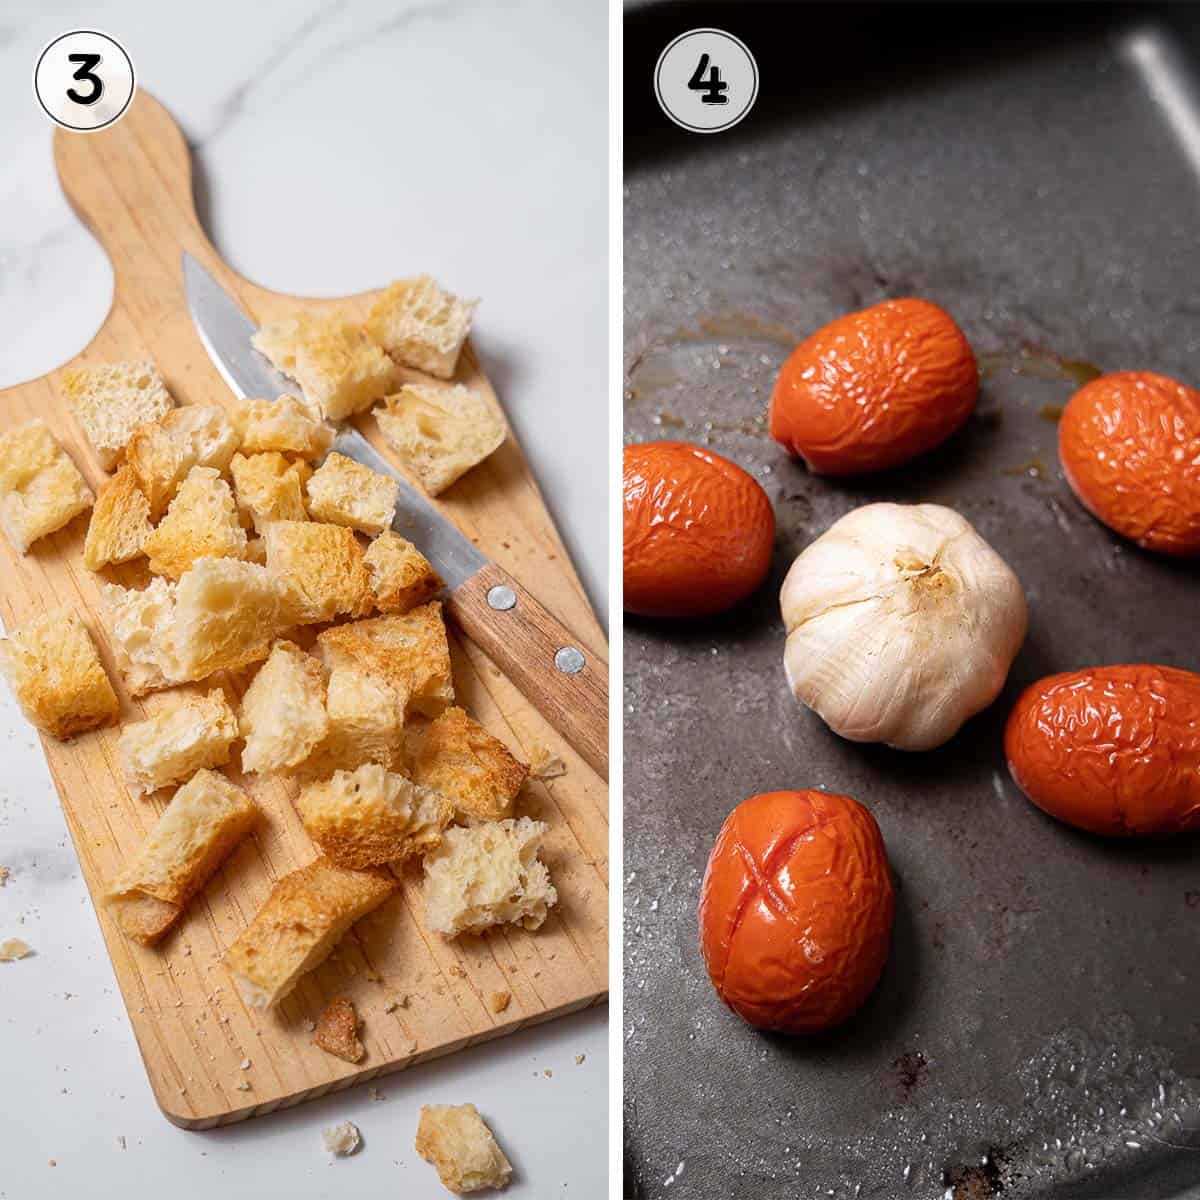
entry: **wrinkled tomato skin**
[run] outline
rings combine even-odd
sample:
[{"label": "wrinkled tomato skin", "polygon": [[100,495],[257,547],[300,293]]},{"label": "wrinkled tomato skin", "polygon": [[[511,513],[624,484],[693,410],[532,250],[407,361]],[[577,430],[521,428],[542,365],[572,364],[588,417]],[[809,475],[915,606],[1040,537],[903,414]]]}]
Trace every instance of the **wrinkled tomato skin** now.
[{"label": "wrinkled tomato skin", "polygon": [[1005,750],[1011,776],[1032,803],[1059,820],[1092,833],[1114,836],[1200,831],[1200,675],[1171,667],[1136,664],[1100,667],[1054,675],[1034,683],[1018,698],[1005,727]]},{"label": "wrinkled tomato skin", "polygon": [[710,855],[699,906],[701,948],[708,974],[720,999],[753,1027],[793,1034],[813,1033],[839,1026],[859,1009],[878,982],[888,954],[894,910],[894,894],[883,838],[870,811],[849,797],[815,791],[781,791],[757,795],[741,803],[726,819]]},{"label": "wrinkled tomato skin", "polygon": [[1059,423],[1059,456],[1065,477],[1082,504],[1105,525],[1148,551],[1183,557],[1200,556],[1200,393],[1166,376],[1145,372],[1118,372],[1092,380],[1070,398]]},{"label": "wrinkled tomato skin", "polygon": [[626,446],[623,463],[623,578],[625,611],[651,617],[697,618],[723,612],[745,599],[761,585],[770,567],[775,535],[775,514],[765,491],[746,471],[719,455],[687,443],[664,441]]},{"label": "wrinkled tomato skin", "polygon": [[769,409],[769,433],[791,455],[801,457],[814,474],[843,475],[883,470],[900,465],[936,447],[966,423],[977,401],[979,378],[977,363],[967,339],[949,314],[931,302],[913,298],[888,301],[834,320],[798,345],[783,366],[772,393]]}]

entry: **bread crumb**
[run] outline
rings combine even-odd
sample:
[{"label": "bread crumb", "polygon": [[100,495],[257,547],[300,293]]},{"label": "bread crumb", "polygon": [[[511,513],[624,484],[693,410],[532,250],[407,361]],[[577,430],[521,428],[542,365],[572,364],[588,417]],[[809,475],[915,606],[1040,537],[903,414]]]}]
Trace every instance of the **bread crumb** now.
[{"label": "bread crumb", "polygon": [[27,957],[32,954],[32,949],[25,942],[18,938],[13,938],[0,943],[0,962],[9,962]]},{"label": "bread crumb", "polygon": [[542,746],[535,746],[531,752],[529,768],[530,777],[540,780],[547,780],[560,777],[566,774],[567,768],[563,759],[557,754]]},{"label": "bread crumb", "polygon": [[249,1058],[245,1058],[240,1065],[240,1069],[244,1071],[250,1069],[251,1065],[251,1061]]},{"label": "bread crumb", "polygon": [[459,978],[465,978],[466,974],[465,970],[458,963],[449,965],[448,972],[452,977]]},{"label": "bread crumb", "polygon": [[310,1019],[309,1019],[304,1022],[304,1026],[307,1032],[311,1033],[315,1031],[317,1027],[317,1023]]},{"label": "bread crumb", "polygon": [[373,1086],[369,1088],[368,1095],[370,1101],[377,1102],[382,1101],[387,1098],[380,1092],[378,1087]]},{"label": "bread crumb", "polygon": [[119,1135],[116,1140],[119,1148],[123,1150],[127,1149],[127,1144],[125,1135]]},{"label": "bread crumb", "polygon": [[8,878],[9,878],[10,872],[8,868],[0,866],[0,887],[4,887]]},{"label": "bread crumb", "polygon": [[415,1144],[416,1151],[437,1170],[442,1186],[459,1195],[488,1188],[502,1188],[508,1184],[512,1174],[511,1165],[473,1104],[456,1106],[430,1105],[422,1106]]},{"label": "bread crumb", "polygon": [[511,999],[511,993],[507,991],[493,991],[488,994],[487,999],[487,1003],[488,1007],[492,1013],[497,1014],[504,1012],[509,1006]]},{"label": "bread crumb", "polygon": [[327,1128],[322,1131],[322,1139],[326,1151],[340,1157],[348,1156],[356,1152],[361,1145],[361,1136],[357,1127],[349,1120]]},{"label": "bread crumb", "polygon": [[585,1062],[586,1056],[585,1054],[579,1054],[575,1056],[575,1061],[576,1065],[581,1065]]},{"label": "bread crumb", "polygon": [[553,1077],[553,1071],[550,1069],[545,1069],[542,1073],[544,1077],[548,1078],[548,1079]]},{"label": "bread crumb", "polygon": [[320,1048],[350,1063],[358,1063],[364,1057],[365,1049],[357,1035],[359,1020],[353,1004],[348,998],[340,996],[332,999],[326,1007],[319,1019],[313,1041]]},{"label": "bread crumb", "polygon": [[251,1090],[251,1084],[247,1081],[244,1080],[235,1085],[235,1089],[244,1092]]},{"label": "bread crumb", "polygon": [[398,1008],[398,1004],[395,999],[391,999],[385,1004],[384,1009],[385,1014],[393,1012]]}]

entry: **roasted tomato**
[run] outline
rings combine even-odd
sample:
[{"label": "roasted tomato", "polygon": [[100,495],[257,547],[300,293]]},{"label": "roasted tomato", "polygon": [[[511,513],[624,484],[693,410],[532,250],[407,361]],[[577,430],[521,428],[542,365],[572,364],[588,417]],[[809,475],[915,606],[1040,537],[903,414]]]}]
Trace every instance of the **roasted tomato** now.
[{"label": "roasted tomato", "polygon": [[817,791],[782,791],[757,795],[740,803],[725,821],[708,860],[699,910],[701,947],[709,977],[722,1000],[753,1027],[790,1033],[809,1033],[831,1028],[846,1020],[859,1008],[877,983],[888,954],[895,898],[880,829],[867,809],[851,798]]},{"label": "roasted tomato", "polygon": [[902,464],[939,445],[965,423],[974,408],[980,382],[975,357],[962,331],[943,309],[919,298],[888,301],[834,320],[797,346],[781,370],[769,404],[770,435],[791,454],[800,457],[817,474],[838,475],[876,471]]},{"label": "roasted tomato", "polygon": [[745,598],[759,586],[769,570],[775,533],[774,511],[764,490],[746,471],[719,455],[687,443],[664,441],[627,446],[624,452],[623,491],[624,515],[624,610],[646,616],[697,617],[724,611]]},{"label": "roasted tomato", "polygon": [[1033,804],[1068,824],[1099,834],[1128,835],[1200,830],[1200,675],[1169,667],[1138,664],[1100,667],[1054,675],[1034,683],[1018,699],[1006,723],[1005,746],[1010,774]]},{"label": "roasted tomato", "polygon": [[1101,376],[1076,392],[1065,408],[1059,425],[1059,456],[1065,476],[1083,505],[1104,524],[1147,550],[1179,556],[1200,555],[1200,392],[1164,376],[1147,372],[1121,372]]}]

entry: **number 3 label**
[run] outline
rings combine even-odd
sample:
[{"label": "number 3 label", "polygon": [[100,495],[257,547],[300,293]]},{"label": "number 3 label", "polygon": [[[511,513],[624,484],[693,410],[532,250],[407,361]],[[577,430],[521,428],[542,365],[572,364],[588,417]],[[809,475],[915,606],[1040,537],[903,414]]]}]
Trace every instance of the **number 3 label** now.
[{"label": "number 3 label", "polygon": [[732,34],[716,29],[695,29],[679,35],[662,52],[655,67],[654,86],[659,103],[667,117],[682,128],[695,133],[716,133],[729,129],[745,118],[756,100],[758,91],[758,70],[754,57],[744,43]]},{"label": "number 3 label", "polygon": [[137,88],[132,61],[123,47],[109,35],[93,30],[77,30],[58,36],[44,48],[37,61],[34,73],[34,91],[40,106],[57,125],[76,132],[93,132],[112,124],[124,114]]}]

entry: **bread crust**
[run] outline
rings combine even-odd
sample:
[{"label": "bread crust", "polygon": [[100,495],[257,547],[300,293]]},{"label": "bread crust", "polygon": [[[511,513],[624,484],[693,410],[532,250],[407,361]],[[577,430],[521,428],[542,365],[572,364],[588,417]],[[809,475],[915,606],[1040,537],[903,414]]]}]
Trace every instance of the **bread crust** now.
[{"label": "bread crust", "polygon": [[438,716],[454,699],[452,673],[447,636],[440,602],[433,601],[400,615],[390,615],[353,622],[322,631],[316,640],[322,656],[328,668],[347,667],[359,670],[381,679],[392,687],[402,710],[419,712],[430,717]]},{"label": "bread crust", "polygon": [[225,953],[224,960],[245,1002],[256,1009],[277,1005],[293,989],[300,977],[320,964],[352,924],[387,900],[399,887],[394,877],[381,870],[348,870],[323,857],[281,878],[256,916]]},{"label": "bread crust", "polygon": [[177,792],[128,866],[112,882],[106,899],[124,933],[147,946],[160,939],[178,919],[190,899],[199,892],[239,841],[253,828],[260,811],[246,792],[217,772],[201,768]]},{"label": "bread crust", "polygon": [[436,1168],[442,1185],[455,1194],[465,1194],[489,1188],[504,1188],[511,1178],[512,1167],[473,1103],[458,1106],[428,1105],[422,1107],[414,1146],[422,1158]]},{"label": "bread crust", "polygon": [[296,800],[296,808],[310,837],[332,861],[346,867],[359,868],[396,862],[427,853],[440,843],[442,834],[452,815],[451,803],[440,793],[422,786],[375,763],[367,763],[352,772],[338,771],[330,779],[305,786]]},{"label": "bread crust", "polygon": [[411,774],[416,782],[442,792],[450,799],[459,817],[468,821],[495,821],[512,816],[514,801],[528,775],[528,766],[514,757],[506,746],[458,707],[449,707],[418,736],[413,754]]},{"label": "bread crust", "polygon": [[331,1000],[319,1017],[313,1039],[314,1045],[350,1063],[359,1063],[365,1055],[365,1048],[358,1036],[359,1019],[352,1001],[344,996],[336,996]]},{"label": "bread crust", "polygon": [[120,704],[102,663],[90,631],[78,613],[65,604],[23,624],[0,642],[0,665],[26,718],[41,731],[62,740],[117,720]]}]

